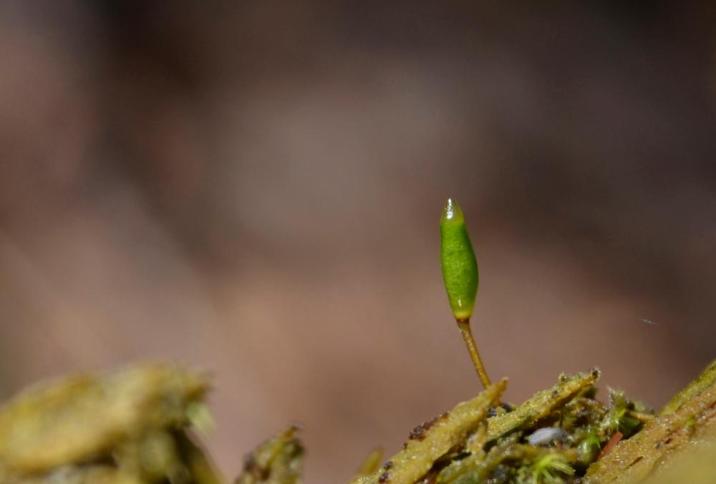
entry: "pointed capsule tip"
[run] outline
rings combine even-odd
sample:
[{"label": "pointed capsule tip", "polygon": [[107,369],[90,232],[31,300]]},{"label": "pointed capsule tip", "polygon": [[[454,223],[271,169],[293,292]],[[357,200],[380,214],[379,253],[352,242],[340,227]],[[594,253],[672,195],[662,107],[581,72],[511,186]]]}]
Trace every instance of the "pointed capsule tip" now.
[{"label": "pointed capsule tip", "polygon": [[452,198],[448,198],[442,212],[442,221],[450,221],[461,222],[464,220],[464,216],[462,210],[460,206],[456,200]]}]

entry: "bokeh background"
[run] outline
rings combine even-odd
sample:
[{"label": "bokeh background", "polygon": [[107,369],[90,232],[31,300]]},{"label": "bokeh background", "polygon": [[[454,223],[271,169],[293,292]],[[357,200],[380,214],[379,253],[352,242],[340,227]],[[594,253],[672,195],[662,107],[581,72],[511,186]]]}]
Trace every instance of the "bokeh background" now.
[{"label": "bokeh background", "polygon": [[447,307],[438,264],[438,217],[447,196],[457,197],[467,213],[482,272],[474,328],[491,375],[511,377],[508,398],[516,402],[552,382],[559,372],[601,367],[605,381],[658,407],[716,354],[716,257],[716,12],[711,2],[543,2],[539,5],[472,2],[300,1],[182,2],[13,0],[0,4],[0,396],[6,397],[33,381],[69,372],[108,368],[138,360],[170,359],[211,371],[216,385],[210,400],[218,426],[206,441],[226,475],[238,473],[244,452],[290,423],[301,423],[308,450],[307,482],[331,484],[348,480],[366,453],[379,443],[393,453],[414,425],[474,395],[479,387]]}]

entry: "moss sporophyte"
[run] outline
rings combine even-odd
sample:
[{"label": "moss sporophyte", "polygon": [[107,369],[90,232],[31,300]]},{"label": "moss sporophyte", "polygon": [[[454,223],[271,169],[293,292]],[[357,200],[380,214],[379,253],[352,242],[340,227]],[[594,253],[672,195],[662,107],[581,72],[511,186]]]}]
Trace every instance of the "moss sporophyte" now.
[{"label": "moss sporophyte", "polygon": [[478,349],[471,331],[470,322],[474,306],[479,280],[479,274],[476,259],[466,226],[463,212],[458,203],[453,199],[448,199],[442,213],[440,224],[441,240],[441,265],[444,283],[453,314],[466,345],[476,371],[484,387],[487,388],[491,383],[480,357]]}]

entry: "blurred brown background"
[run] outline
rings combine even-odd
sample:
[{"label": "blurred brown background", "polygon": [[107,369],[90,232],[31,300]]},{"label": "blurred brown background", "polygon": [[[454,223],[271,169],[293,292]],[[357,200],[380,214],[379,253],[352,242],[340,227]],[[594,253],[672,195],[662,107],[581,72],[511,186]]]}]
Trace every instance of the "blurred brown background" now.
[{"label": "blurred brown background", "polygon": [[330,484],[347,480],[365,454],[377,443],[394,452],[413,426],[480,389],[450,316],[439,273],[437,221],[445,198],[454,195],[466,210],[482,273],[474,328],[492,377],[510,375],[509,399],[517,401],[553,381],[559,372],[602,367],[605,381],[658,406],[716,355],[716,258],[716,15],[711,3],[543,2],[540,7],[468,2],[183,2],[14,0],[0,5],[0,396],[5,397],[34,380],[73,371],[106,368],[136,360],[171,359],[213,371],[216,387],[211,399],[218,426],[207,442],[227,476],[237,474],[244,452],[289,423],[302,423],[308,449],[307,482]]}]

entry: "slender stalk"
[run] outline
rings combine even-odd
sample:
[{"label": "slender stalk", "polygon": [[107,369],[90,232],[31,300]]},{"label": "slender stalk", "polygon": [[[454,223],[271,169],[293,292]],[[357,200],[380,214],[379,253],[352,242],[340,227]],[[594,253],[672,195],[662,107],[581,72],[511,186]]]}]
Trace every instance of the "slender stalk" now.
[{"label": "slender stalk", "polygon": [[466,345],[475,369],[485,389],[492,384],[483,364],[472,333],[469,319],[456,319],[457,324]]}]

